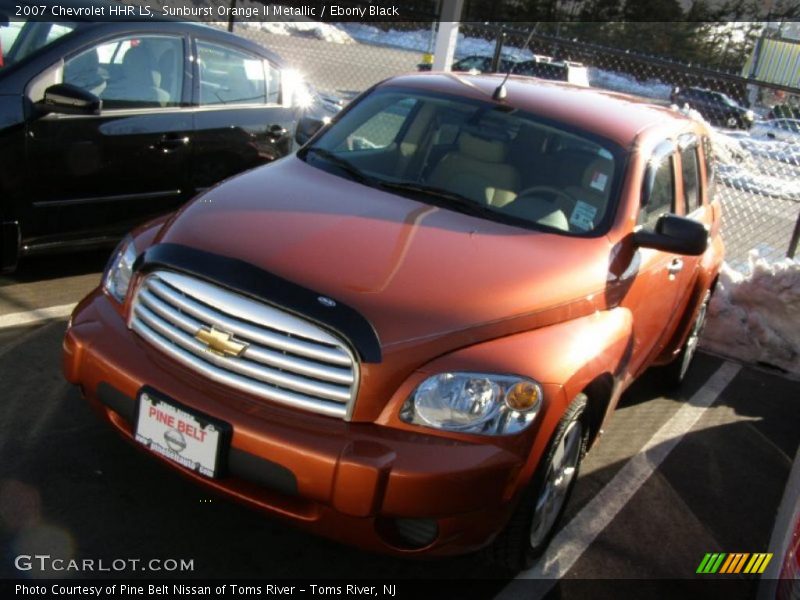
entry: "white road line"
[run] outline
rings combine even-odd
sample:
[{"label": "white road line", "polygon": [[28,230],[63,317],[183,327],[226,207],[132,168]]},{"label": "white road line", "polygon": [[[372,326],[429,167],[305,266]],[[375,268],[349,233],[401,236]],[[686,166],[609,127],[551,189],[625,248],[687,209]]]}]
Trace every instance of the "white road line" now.
[{"label": "white road line", "polygon": [[[637,454],[630,459],[613,478],[552,540],[548,550],[532,568],[522,572],[498,594],[497,599],[507,600],[518,598],[530,599],[543,597],[561,577],[565,576],[599,534],[607,527],[626,504],[715,401],[740,370],[740,365],[725,362],[708,380],[654,435]],[[534,585],[524,580],[540,580]]]},{"label": "white road line", "polygon": [[19,326],[47,320],[64,318],[69,316],[76,305],[76,303],[54,306],[0,316],[0,329],[5,328]]}]

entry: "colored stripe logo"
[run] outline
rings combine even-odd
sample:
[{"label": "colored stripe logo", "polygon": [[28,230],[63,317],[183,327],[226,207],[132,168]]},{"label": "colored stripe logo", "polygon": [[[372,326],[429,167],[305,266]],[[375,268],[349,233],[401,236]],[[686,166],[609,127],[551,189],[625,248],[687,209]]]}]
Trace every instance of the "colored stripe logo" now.
[{"label": "colored stripe logo", "polygon": [[696,571],[699,574],[763,574],[773,556],[773,553],[706,553]]}]

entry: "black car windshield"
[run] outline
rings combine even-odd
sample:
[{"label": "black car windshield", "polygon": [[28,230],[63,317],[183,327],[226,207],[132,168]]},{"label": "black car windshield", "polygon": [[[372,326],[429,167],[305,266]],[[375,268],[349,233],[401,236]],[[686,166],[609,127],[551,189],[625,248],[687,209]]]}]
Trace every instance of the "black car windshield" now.
[{"label": "black car windshield", "polygon": [[54,42],[72,31],[77,27],[77,23],[68,22],[10,21],[6,23],[0,23],[0,47],[2,51],[1,67],[7,67],[21,61],[28,56]]},{"label": "black car windshield", "polygon": [[619,146],[594,135],[501,104],[415,90],[389,88],[372,93],[350,109],[312,144],[301,149],[297,156],[331,173],[445,208],[511,224],[578,235],[599,234],[613,215],[624,154]]}]

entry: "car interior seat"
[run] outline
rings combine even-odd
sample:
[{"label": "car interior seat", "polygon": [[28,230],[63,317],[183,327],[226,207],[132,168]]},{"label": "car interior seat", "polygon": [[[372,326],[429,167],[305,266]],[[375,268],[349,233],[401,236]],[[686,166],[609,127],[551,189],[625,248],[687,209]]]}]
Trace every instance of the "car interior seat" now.
[{"label": "car interior seat", "polygon": [[151,105],[166,106],[170,100],[170,95],[160,87],[161,75],[156,69],[151,54],[146,46],[139,45],[131,48],[126,52],[122,62],[122,68],[121,77],[109,85],[103,97],[109,100],[115,100],[129,104],[145,103]]},{"label": "car interior seat", "polygon": [[505,140],[483,137],[463,129],[457,141],[457,150],[446,153],[436,165],[428,178],[428,183],[433,186],[442,188],[455,192],[482,204],[501,207],[513,201],[519,188],[520,179],[517,169],[505,162],[508,151],[508,145]]}]

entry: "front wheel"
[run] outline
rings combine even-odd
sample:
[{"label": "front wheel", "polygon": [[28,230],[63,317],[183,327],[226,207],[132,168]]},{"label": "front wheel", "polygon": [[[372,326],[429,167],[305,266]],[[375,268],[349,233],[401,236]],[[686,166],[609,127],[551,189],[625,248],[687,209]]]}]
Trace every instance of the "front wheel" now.
[{"label": "front wheel", "polygon": [[508,524],[488,549],[488,559],[495,564],[517,571],[530,566],[537,557],[541,555],[554,535],[578,475],[580,464],[586,452],[588,437],[585,415],[587,400],[586,395],[580,394],[575,398],[566,411],[550,442],[544,459],[539,466],[530,485],[523,494]]}]

